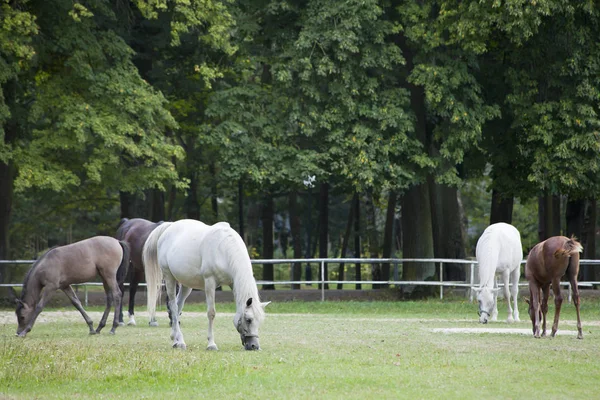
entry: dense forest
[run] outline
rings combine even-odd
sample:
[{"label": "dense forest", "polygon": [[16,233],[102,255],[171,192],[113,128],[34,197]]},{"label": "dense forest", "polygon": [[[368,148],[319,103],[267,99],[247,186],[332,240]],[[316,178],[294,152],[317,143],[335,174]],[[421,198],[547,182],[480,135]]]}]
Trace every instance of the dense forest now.
[{"label": "dense forest", "polygon": [[[583,258],[595,258],[600,139],[600,7],[596,1],[538,0],[434,1],[410,0],[171,0],[0,0],[0,259],[31,258],[50,247],[101,234],[113,235],[121,218],[141,217],[155,221],[193,218],[209,223],[226,220],[242,235],[253,258],[352,257],[462,258],[473,256],[476,239],[490,222],[511,222],[522,232],[524,251],[550,235],[576,235],[586,248]],[[403,280],[430,279],[437,273],[433,265],[406,264],[402,270]],[[389,264],[367,266],[374,280],[388,280]],[[447,279],[463,279],[461,268],[446,268]],[[0,265],[0,282],[11,282],[11,269]],[[273,279],[273,267],[265,265],[257,278]],[[583,267],[584,279],[600,279],[600,272]],[[304,272],[295,265],[291,275],[299,280]],[[346,270],[337,268],[329,275],[342,278]]]}]

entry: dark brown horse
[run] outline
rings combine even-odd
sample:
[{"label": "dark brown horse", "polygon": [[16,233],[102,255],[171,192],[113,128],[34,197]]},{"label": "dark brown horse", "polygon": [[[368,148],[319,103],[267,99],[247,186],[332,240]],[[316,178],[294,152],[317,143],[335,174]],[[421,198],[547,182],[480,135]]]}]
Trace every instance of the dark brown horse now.
[{"label": "dark brown horse", "polygon": [[[525,269],[525,274],[528,281],[530,290],[529,313],[533,327],[533,334],[535,338],[546,335],[546,316],[548,309],[548,302],[550,283],[552,285],[555,301],[555,313],[551,336],[554,337],[557,331],[561,308],[563,299],[561,294],[560,285],[561,278],[567,273],[573,293],[573,302],[576,308],[577,319],[578,339],[583,339],[580,315],[580,300],[577,279],[579,268],[579,254],[583,249],[580,243],[573,237],[556,236],[543,241],[532,248],[528,256]],[[541,335],[540,334],[540,320],[543,320]],[[543,295],[540,304],[540,293]]]},{"label": "dark brown horse", "polygon": [[[127,244],[107,236],[97,236],[68,245],[53,248],[40,257],[32,266],[25,277],[21,298],[17,302],[16,312],[18,324],[17,335],[23,338],[30,331],[36,319],[54,292],[60,289],[66,294],[73,304],[80,312],[88,325],[90,334],[99,333],[105,325],[113,300],[115,304],[115,314],[112,328],[110,333],[114,335],[118,322],[118,311],[120,307],[122,295],[119,286],[126,276],[129,257],[129,249]],[[87,282],[94,279],[97,275],[101,277],[106,295],[107,305],[98,327],[94,330],[92,321],[83,308],[73,289],[70,285]]]},{"label": "dark brown horse", "polygon": [[[134,219],[122,218],[117,229],[116,238],[127,242],[130,248],[130,252],[131,264],[129,270],[129,281],[130,285],[129,292],[129,320],[128,325],[136,325],[134,314],[135,300],[135,296],[140,282],[144,281],[144,267],[142,259],[142,251],[147,238],[154,229],[159,226],[163,221],[156,223],[140,218],[132,218]],[[119,315],[119,322],[123,324],[123,314],[121,309]],[[156,321],[150,321],[150,325],[156,325]],[[124,291],[124,285],[121,285],[121,290]]]}]

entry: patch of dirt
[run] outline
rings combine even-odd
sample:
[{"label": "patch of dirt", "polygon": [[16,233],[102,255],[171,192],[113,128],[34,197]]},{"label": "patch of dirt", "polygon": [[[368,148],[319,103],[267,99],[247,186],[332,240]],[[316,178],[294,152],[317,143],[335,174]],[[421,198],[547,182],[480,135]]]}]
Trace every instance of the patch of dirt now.
[{"label": "patch of dirt", "polygon": [[[434,333],[455,334],[479,334],[484,333],[509,334],[513,334],[532,335],[532,328],[525,329],[515,328],[434,328],[429,330]],[[558,336],[563,336],[565,335],[576,336],[578,331],[564,330],[559,329],[556,334]]]}]

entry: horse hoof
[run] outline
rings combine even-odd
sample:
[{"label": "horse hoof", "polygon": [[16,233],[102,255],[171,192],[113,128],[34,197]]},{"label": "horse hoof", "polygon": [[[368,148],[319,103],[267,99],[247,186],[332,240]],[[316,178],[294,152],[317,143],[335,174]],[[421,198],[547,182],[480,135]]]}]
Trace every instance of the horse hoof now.
[{"label": "horse hoof", "polygon": [[507,324],[508,323],[510,324],[515,322],[516,321],[512,318],[508,318],[507,320]]},{"label": "horse hoof", "polygon": [[125,326],[125,323],[122,321],[118,323],[118,326]]},{"label": "horse hoof", "polygon": [[89,334],[91,335],[95,335],[98,333],[95,331],[90,331]]},{"label": "horse hoof", "polygon": [[149,321],[149,326],[153,327],[157,327],[159,326],[157,321],[151,321],[150,323]]},{"label": "horse hoof", "polygon": [[583,335],[582,334],[578,334],[577,337],[578,338],[576,339],[583,340]]},{"label": "horse hoof", "polygon": [[173,346],[173,348],[178,348],[182,350],[186,350],[186,344],[184,343],[174,343]]},{"label": "horse hoof", "polygon": [[134,321],[129,321],[127,325],[130,326],[136,326],[136,322]]},{"label": "horse hoof", "polygon": [[209,346],[208,346],[206,350],[211,351],[218,351],[218,347],[215,345],[211,345]]}]

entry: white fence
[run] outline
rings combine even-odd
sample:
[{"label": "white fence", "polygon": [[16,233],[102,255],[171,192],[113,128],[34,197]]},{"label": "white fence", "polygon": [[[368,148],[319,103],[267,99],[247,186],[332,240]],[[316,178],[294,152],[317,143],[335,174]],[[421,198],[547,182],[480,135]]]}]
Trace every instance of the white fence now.
[{"label": "white fence", "polygon": [[[477,260],[435,258],[423,259],[402,258],[404,259],[390,258],[313,258],[311,259],[289,259],[251,260],[252,264],[290,264],[290,269],[292,264],[318,264],[320,268],[320,279],[310,281],[302,280],[298,281],[290,280],[267,281],[257,280],[257,285],[299,285],[316,284],[320,285],[321,295],[321,301],[325,301],[326,290],[324,285],[351,284],[372,284],[400,286],[440,286],[440,299],[443,299],[444,287],[461,287],[470,288],[476,285],[478,281],[475,267]],[[388,264],[392,265],[391,274],[393,279],[385,281],[365,280],[330,280],[325,278],[325,264],[343,264]],[[434,263],[439,265],[439,281],[409,281],[399,280],[399,266],[405,263]],[[468,271],[466,281],[443,281],[444,264],[464,264]],[[36,260],[0,260],[0,264],[32,264]],[[101,286],[103,283],[93,282],[88,282],[75,286],[83,286],[85,291],[85,303],[87,306],[87,286]],[[580,265],[600,265],[600,260],[580,260]],[[600,281],[577,282],[579,286],[590,287],[594,285],[600,285]],[[3,283],[0,287],[21,287],[22,283]],[[569,303],[571,300],[571,290],[569,282],[561,282],[562,285],[568,286],[569,292]],[[469,290],[469,299],[473,302],[473,291]],[[527,286],[527,282],[521,282],[518,286]],[[140,286],[146,286],[142,282]],[[527,261],[523,259],[522,264]]]}]

